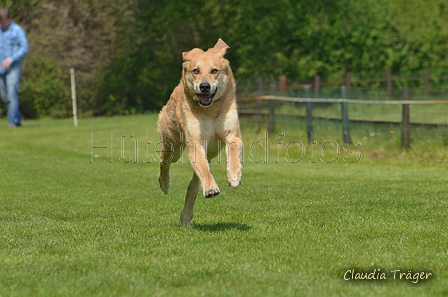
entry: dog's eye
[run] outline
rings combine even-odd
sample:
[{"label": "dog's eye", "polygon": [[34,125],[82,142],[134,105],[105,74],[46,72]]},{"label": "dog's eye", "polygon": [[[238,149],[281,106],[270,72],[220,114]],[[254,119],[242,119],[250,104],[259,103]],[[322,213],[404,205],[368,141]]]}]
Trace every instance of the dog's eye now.
[{"label": "dog's eye", "polygon": [[200,73],[199,69],[194,69],[192,72],[195,74],[199,74]]},{"label": "dog's eye", "polygon": [[219,71],[217,69],[213,69],[211,72],[213,74],[215,74]]}]

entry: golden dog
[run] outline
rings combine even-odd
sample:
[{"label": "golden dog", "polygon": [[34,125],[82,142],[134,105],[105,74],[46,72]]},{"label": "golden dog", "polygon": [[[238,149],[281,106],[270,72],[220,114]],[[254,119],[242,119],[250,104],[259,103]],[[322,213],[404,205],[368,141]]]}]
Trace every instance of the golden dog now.
[{"label": "golden dog", "polygon": [[221,192],[210,171],[209,164],[218,154],[222,146],[225,146],[227,161],[227,178],[231,187],[236,188],[240,185],[242,174],[241,156],[243,147],[240,131],[235,94],[235,81],[228,60],[223,58],[229,46],[220,38],[214,47],[204,51],[198,48],[182,53],[183,61],[182,79],[173,91],[168,102],[159,113],[158,124],[158,131],[162,140],[162,148],[160,158],[160,172],[158,178],[161,190],[168,195],[170,184],[169,165],[178,161],[184,148],[188,147],[188,158],[194,173],[187,190],[184,207],[181,213],[179,225],[188,226],[193,218],[194,203],[201,183],[204,197],[209,198],[217,195]]}]

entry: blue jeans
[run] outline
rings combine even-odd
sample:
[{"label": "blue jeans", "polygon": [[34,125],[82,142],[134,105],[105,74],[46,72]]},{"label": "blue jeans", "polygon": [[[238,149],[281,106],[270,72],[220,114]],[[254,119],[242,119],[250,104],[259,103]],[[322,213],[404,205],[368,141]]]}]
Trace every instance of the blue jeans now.
[{"label": "blue jeans", "polygon": [[21,64],[17,65],[13,64],[4,74],[0,74],[0,93],[3,100],[6,106],[7,110],[8,125],[14,124],[20,127],[21,123],[21,113],[19,109],[18,91],[21,74],[22,66]]}]

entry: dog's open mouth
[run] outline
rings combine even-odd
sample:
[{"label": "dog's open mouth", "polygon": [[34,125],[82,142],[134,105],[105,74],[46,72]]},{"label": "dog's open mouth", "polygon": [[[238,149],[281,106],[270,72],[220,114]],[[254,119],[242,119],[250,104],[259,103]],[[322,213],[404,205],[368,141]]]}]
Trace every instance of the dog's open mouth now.
[{"label": "dog's open mouth", "polygon": [[198,103],[202,106],[205,107],[209,106],[213,103],[213,99],[216,93],[216,90],[214,93],[210,94],[203,94],[197,93],[198,99],[199,99]]}]

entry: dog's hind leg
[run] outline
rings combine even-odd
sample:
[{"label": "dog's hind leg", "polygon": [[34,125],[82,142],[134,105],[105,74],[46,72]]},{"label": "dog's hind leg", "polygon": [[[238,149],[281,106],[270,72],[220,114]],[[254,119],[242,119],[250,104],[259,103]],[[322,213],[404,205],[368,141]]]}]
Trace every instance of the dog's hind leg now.
[{"label": "dog's hind leg", "polygon": [[166,194],[170,193],[169,192],[170,186],[170,176],[169,172],[171,163],[175,162],[179,159],[181,152],[179,148],[175,148],[168,142],[162,142],[162,148],[160,158],[160,172],[158,176],[158,180],[160,185],[161,190]]},{"label": "dog's hind leg", "polygon": [[187,193],[185,199],[185,204],[180,216],[180,218],[179,225],[185,227],[189,225],[193,217],[194,205],[197,195],[199,188],[200,181],[199,180],[198,176],[194,173],[192,178],[187,189]]},{"label": "dog's hind leg", "polygon": [[160,162],[160,172],[158,178],[159,184],[162,191],[166,194],[170,193],[169,192],[170,186],[170,176],[169,172],[170,168],[170,163],[168,163]]}]

